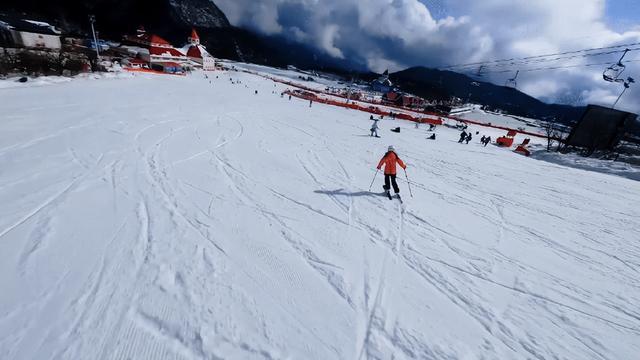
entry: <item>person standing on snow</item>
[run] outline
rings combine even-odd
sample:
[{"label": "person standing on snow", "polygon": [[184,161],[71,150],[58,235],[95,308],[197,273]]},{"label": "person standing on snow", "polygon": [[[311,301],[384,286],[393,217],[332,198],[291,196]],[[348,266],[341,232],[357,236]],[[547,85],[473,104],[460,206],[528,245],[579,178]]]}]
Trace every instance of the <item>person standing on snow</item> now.
[{"label": "person standing on snow", "polygon": [[371,131],[371,135],[369,136],[375,136],[376,138],[380,138],[379,137],[377,130],[379,129],[378,124],[378,120],[374,120],[372,126],[370,130]]},{"label": "person standing on snow", "polygon": [[396,177],[397,173],[396,169],[396,165],[398,165],[404,169],[406,169],[406,165],[398,156],[393,146],[389,146],[387,152],[380,161],[377,167],[378,170],[380,170],[384,164],[385,184],[383,187],[388,196],[392,184],[395,194],[399,194],[400,190],[396,181]]},{"label": "person standing on snow", "polygon": [[467,144],[472,140],[472,136],[471,131],[467,136],[465,140],[466,140],[466,144]]},{"label": "person standing on snow", "polygon": [[466,131],[463,130],[461,134],[460,135],[460,139],[459,139],[458,143],[462,143],[466,139],[467,135]]}]

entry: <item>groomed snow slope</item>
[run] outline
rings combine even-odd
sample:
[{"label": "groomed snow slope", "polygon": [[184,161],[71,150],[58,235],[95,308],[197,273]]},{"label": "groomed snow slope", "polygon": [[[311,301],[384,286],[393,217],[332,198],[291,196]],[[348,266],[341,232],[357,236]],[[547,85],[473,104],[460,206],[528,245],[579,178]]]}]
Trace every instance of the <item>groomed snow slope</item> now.
[{"label": "groomed snow slope", "polygon": [[[184,77],[143,75],[128,79],[82,80],[41,87],[18,87],[0,90],[0,359],[622,359],[635,359],[640,352],[640,183],[623,178],[574,169],[523,157],[493,146],[481,147],[476,138],[468,145],[457,144],[457,131],[438,129],[438,141],[428,141],[426,131],[403,121],[381,121],[381,140],[368,137],[368,114],[279,97],[284,88],[251,74],[217,73],[221,78],[208,81],[200,74]],[[406,181],[400,182],[406,206],[367,191],[376,164],[390,143],[408,163],[415,198],[409,198]],[[403,127],[400,135],[387,131],[393,126]],[[374,185],[375,192],[381,191],[381,176]],[[232,85],[229,77],[243,81]]]}]

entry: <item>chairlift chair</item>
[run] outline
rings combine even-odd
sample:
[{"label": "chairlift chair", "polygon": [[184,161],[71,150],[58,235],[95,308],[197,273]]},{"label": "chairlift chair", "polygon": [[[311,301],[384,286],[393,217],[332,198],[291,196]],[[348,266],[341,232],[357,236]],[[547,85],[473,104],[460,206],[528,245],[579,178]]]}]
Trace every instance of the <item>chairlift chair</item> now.
[{"label": "chairlift chair", "polygon": [[610,66],[603,72],[603,79],[608,82],[616,82],[620,83],[620,82],[624,83],[625,79],[620,78],[623,72],[625,71],[626,67],[623,63],[623,59],[630,50],[626,48],[619,61],[617,63]]}]

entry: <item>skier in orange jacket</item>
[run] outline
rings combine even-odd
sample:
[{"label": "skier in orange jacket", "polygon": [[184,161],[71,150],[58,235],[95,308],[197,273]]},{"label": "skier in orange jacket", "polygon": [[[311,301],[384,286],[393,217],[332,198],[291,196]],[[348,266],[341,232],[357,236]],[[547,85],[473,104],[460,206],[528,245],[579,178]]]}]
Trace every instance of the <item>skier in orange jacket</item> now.
[{"label": "skier in orange jacket", "polygon": [[384,164],[385,168],[384,170],[385,178],[385,184],[383,187],[385,192],[389,193],[390,189],[390,182],[396,194],[399,194],[400,190],[397,184],[396,179],[396,164],[406,170],[406,165],[397,155],[393,146],[389,146],[387,153],[383,157],[378,164],[377,169],[380,170]]}]

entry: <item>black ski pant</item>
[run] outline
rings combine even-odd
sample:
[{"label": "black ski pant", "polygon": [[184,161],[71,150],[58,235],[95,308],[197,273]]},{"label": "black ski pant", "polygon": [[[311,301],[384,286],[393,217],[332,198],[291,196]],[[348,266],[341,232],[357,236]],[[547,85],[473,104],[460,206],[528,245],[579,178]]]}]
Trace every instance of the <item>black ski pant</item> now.
[{"label": "black ski pant", "polygon": [[385,185],[382,187],[386,190],[384,191],[389,191],[391,187],[390,186],[390,182],[396,194],[397,194],[401,191],[400,190],[396,181],[396,174],[385,174]]}]

